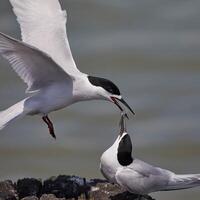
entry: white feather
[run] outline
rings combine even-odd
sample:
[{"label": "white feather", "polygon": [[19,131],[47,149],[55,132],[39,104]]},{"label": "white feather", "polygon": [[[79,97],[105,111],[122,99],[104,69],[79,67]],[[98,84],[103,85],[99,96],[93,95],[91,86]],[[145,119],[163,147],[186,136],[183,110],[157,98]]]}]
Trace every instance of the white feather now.
[{"label": "white feather", "polygon": [[58,0],[10,0],[11,5],[12,3],[14,13],[16,14],[18,22],[19,22],[21,29],[22,40],[27,43],[31,45],[36,47],[42,51],[46,53],[59,65],[69,74],[79,73],[79,72],[73,59],[68,40],[66,30],[66,22],[67,16],[66,11],[63,11]]},{"label": "white feather", "polygon": [[194,187],[200,186],[200,174],[192,174],[180,175],[174,174],[171,178],[167,186],[163,190],[167,191],[170,190],[175,190],[186,189]]},{"label": "white feather", "polygon": [[25,115],[26,113],[26,111],[24,109],[24,104],[26,100],[26,99],[23,100],[17,103],[5,110],[0,112],[0,130],[2,129],[10,123],[16,119]]},{"label": "white feather", "polygon": [[49,57],[44,53],[39,50],[7,36],[1,33],[0,34],[0,54],[9,61],[12,67],[24,81],[28,86],[27,92],[32,92],[36,90],[39,90],[55,82],[60,82],[64,80],[68,80],[72,78],[61,68]]}]

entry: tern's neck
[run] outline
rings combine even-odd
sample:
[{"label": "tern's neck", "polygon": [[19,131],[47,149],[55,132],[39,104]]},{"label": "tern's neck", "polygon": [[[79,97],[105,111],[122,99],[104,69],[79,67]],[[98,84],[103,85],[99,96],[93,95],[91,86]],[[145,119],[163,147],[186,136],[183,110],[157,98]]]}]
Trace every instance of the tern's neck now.
[{"label": "tern's neck", "polygon": [[101,93],[101,88],[93,85],[89,82],[88,77],[86,74],[75,79],[73,85],[73,97],[78,101],[90,100],[97,99],[105,99]]},{"label": "tern's neck", "polygon": [[119,137],[118,137],[112,146],[105,151],[102,155],[101,159],[101,163],[100,167],[103,174],[110,182],[115,183],[116,183],[115,176],[116,173],[118,168],[120,167],[120,165],[117,159],[117,149]]},{"label": "tern's neck", "polygon": [[79,101],[81,101],[89,99],[92,97],[93,89],[91,85],[92,84],[89,84],[87,80],[87,76],[81,76],[77,78],[76,78],[73,84],[73,96]]}]

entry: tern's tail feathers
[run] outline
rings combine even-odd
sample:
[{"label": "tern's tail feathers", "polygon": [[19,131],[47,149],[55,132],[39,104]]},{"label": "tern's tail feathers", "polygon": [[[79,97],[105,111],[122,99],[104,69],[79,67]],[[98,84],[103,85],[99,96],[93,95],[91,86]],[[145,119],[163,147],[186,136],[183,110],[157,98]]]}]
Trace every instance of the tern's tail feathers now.
[{"label": "tern's tail feathers", "polygon": [[200,174],[189,174],[187,175],[174,175],[169,182],[167,187],[164,189],[163,189],[164,191],[173,190],[177,190],[186,189],[194,187],[200,186]]},{"label": "tern's tail feathers", "polygon": [[25,115],[26,113],[26,112],[24,108],[24,104],[26,100],[26,99],[23,100],[17,103],[5,110],[0,112],[0,130],[2,129],[16,119]]}]

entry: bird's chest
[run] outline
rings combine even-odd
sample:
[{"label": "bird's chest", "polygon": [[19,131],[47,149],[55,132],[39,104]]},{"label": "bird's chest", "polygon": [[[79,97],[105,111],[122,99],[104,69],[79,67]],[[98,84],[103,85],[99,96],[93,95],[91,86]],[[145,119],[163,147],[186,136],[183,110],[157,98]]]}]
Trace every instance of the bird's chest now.
[{"label": "bird's chest", "polygon": [[72,87],[71,89],[70,86],[69,86],[65,84],[61,85],[54,85],[54,86],[49,88],[46,90],[42,91],[41,95],[39,97],[41,102],[43,102],[44,103],[40,105],[43,105],[40,109],[44,112],[46,113],[63,108],[73,103]]},{"label": "bird's chest", "polygon": [[100,167],[101,171],[105,178],[109,180],[109,182],[114,183],[116,183],[115,175],[116,175],[117,168],[119,167],[119,164],[114,156],[111,156],[107,153],[109,152],[105,152],[103,156],[101,158],[101,163]]}]

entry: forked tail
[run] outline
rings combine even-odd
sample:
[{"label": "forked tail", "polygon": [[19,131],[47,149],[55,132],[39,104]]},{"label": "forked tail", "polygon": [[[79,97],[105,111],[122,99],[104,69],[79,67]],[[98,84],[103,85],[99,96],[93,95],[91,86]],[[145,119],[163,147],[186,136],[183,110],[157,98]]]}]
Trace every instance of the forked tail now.
[{"label": "forked tail", "polygon": [[17,119],[18,118],[22,117],[27,114],[26,113],[26,112],[24,108],[24,104],[26,100],[26,99],[23,100],[17,103],[5,110],[0,112],[0,130],[2,129],[13,121]]}]

